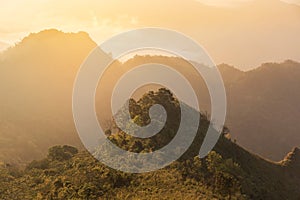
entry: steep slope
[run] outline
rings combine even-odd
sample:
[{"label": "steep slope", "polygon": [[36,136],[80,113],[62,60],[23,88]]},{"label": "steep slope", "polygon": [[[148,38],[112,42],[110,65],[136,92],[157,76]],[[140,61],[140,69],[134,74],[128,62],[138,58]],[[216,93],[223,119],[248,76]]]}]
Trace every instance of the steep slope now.
[{"label": "steep slope", "polygon": [[[265,199],[275,200],[288,199],[295,200],[300,198],[300,173],[296,173],[289,167],[299,162],[299,149],[295,149],[282,163],[272,163],[248,152],[236,144],[230,141],[227,136],[223,134],[212,152],[205,158],[199,159],[197,155],[209,122],[205,115],[201,114],[200,128],[194,141],[187,152],[177,161],[165,168],[154,172],[139,174],[130,174],[117,171],[107,167],[91,157],[87,152],[78,152],[75,148],[67,146],[58,146],[50,149],[47,158],[39,161],[34,161],[27,166],[25,171],[18,171],[8,166],[0,166],[1,176],[0,198],[17,199],[31,198],[44,199],[68,199],[72,198],[87,199],[107,198],[112,199],[157,199],[176,199],[180,198],[197,199]],[[162,131],[153,137],[145,139],[135,138],[119,130],[112,131],[108,136],[111,142],[128,151],[137,152],[154,151],[170,141],[176,132],[178,119],[178,102],[167,89],[161,89],[156,92],[149,92],[137,101],[132,100],[130,108],[132,117],[140,124],[148,124],[148,107],[160,102],[166,108],[169,115],[168,121]],[[199,114],[195,109],[185,106],[190,114]],[[95,154],[105,154],[100,145]],[[116,162],[120,155],[114,155]],[[122,109],[118,115],[122,115]],[[192,119],[182,119],[187,121]],[[139,162],[136,167],[140,166]]]},{"label": "steep slope", "polygon": [[[299,149],[295,148],[292,154],[294,156],[288,156],[293,163],[289,165],[295,166],[292,169],[286,165],[282,164],[282,162],[276,163],[268,161],[260,157],[250,153],[233,142],[223,133],[214,149],[225,160],[230,159],[240,167],[241,172],[233,170],[236,174],[241,185],[241,192],[247,194],[250,199],[297,199],[300,195],[300,190],[299,183],[300,173],[299,168],[295,169],[299,160]],[[166,90],[161,89],[154,93],[149,93],[145,95],[134,104],[131,113],[133,119],[144,119],[142,123],[148,124],[147,111],[151,105],[160,104],[171,110],[172,114],[167,111],[169,117],[163,130],[158,134],[149,139],[141,139],[122,135],[125,133],[117,131],[110,136],[112,141],[119,146],[128,151],[139,152],[152,151],[161,147],[169,143],[176,133],[180,122],[179,112],[175,112],[179,110],[179,105],[176,100],[168,101],[164,99],[173,99],[172,94]],[[180,160],[184,161],[188,159],[192,159],[197,156],[208,126],[209,121],[205,115],[201,114],[201,120],[197,135],[190,147]],[[198,112],[188,106],[184,109],[188,109],[191,116],[195,115]],[[136,112],[135,106],[140,106],[141,110],[147,112]],[[141,148],[137,148],[137,143],[141,144]],[[185,129],[185,133],[189,133],[189,129]],[[188,121],[192,119],[182,119],[180,120]],[[100,149],[99,153],[106,153]],[[118,159],[118,155],[116,155],[116,159]]]},{"label": "steep slope", "polygon": [[23,161],[28,161],[43,156],[49,147],[56,144],[70,144],[79,146],[80,142],[78,138],[73,124],[71,107],[73,83],[77,72],[81,64],[92,49],[96,47],[96,43],[91,40],[87,33],[82,32],[76,33],[64,33],[53,29],[31,34],[15,46],[0,54],[0,88],[1,96],[0,103],[1,107],[0,120],[0,160],[13,163]]},{"label": "steep slope", "polygon": [[[226,125],[231,131],[232,138],[238,140],[236,142],[249,150],[269,159],[276,161],[283,159],[286,154],[295,146],[299,146],[300,142],[298,121],[300,112],[298,104],[300,96],[298,89],[300,85],[300,64],[290,60],[280,63],[266,63],[252,71],[241,71],[231,66],[224,64],[218,66],[224,82],[227,98],[227,110]],[[185,76],[190,82],[194,89],[198,98],[201,111],[210,113],[210,96],[204,80],[193,68],[189,63],[179,58],[160,56],[136,56],[124,63],[116,62],[107,71],[98,88],[97,94],[102,94],[102,97],[96,96],[98,118],[101,119],[101,113],[109,113],[103,116],[111,116],[110,111],[110,99],[113,88],[123,73],[137,66],[148,63],[161,63],[172,67]],[[139,98],[146,92],[152,89],[158,89],[160,85],[149,85],[146,87],[140,88],[134,94],[134,98]],[[214,77],[209,78],[214,79]]]},{"label": "steep slope", "polygon": [[[80,142],[74,127],[71,110],[71,98],[73,82],[80,65],[89,53],[96,45],[85,33],[63,33],[56,30],[47,30],[39,33],[33,34],[26,38],[22,42],[0,54],[0,90],[3,95],[0,100],[1,105],[0,122],[0,138],[1,148],[0,159],[9,162],[15,162],[28,161],[42,156],[51,145],[67,143],[78,146]],[[225,64],[218,66],[224,80],[228,101],[227,119],[226,124],[230,129],[232,137],[241,145],[252,151],[270,159],[278,161],[294,146],[298,146],[300,142],[298,131],[299,108],[298,104],[299,100],[298,90],[299,82],[299,63],[287,61],[283,63],[273,63],[265,64],[255,70],[244,72]],[[115,84],[122,74],[133,67],[144,63],[155,62],[171,66],[186,76],[193,86],[197,94],[201,110],[210,113],[210,98],[203,79],[192,69],[191,65],[180,59],[161,56],[138,56],[124,63],[115,62],[100,82],[96,98],[99,121],[106,126],[111,117],[110,102],[111,92]],[[140,97],[148,91],[162,86],[148,86],[139,89],[133,97]],[[103,95],[101,100],[99,94]]]}]

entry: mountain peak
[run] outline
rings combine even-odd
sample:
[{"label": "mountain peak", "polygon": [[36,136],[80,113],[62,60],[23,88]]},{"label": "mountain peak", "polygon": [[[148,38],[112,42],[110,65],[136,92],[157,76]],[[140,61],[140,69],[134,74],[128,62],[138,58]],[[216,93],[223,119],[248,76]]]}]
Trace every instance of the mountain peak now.
[{"label": "mountain peak", "polygon": [[[14,61],[16,56],[20,59],[20,57],[27,57],[30,55],[40,55],[41,57],[41,52],[45,52],[43,54],[47,54],[47,56],[52,55],[64,55],[69,52],[77,53],[82,51],[89,52],[98,45],[90,38],[88,33],[81,31],[74,33],[68,33],[55,29],[47,29],[36,33],[31,33],[14,46],[9,48],[1,53],[0,56],[1,60],[8,59],[10,57],[14,57]],[[85,56],[88,54],[84,52]]]},{"label": "mountain peak", "polygon": [[72,32],[64,32],[60,30],[54,29],[46,29],[36,33],[31,33],[20,42],[21,43],[22,43],[33,40],[49,40],[49,38],[60,38],[75,37],[82,39],[88,40],[92,40],[87,32],[80,31],[76,33]]}]

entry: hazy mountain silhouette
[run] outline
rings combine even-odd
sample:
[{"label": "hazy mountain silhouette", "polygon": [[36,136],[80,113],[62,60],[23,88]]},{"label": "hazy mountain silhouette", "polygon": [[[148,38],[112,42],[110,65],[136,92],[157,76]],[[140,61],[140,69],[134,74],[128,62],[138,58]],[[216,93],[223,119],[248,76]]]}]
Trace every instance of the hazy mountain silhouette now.
[{"label": "hazy mountain silhouette", "polygon": [[228,101],[228,107],[227,124],[231,129],[233,137],[237,138],[238,143],[254,152],[258,153],[265,157],[275,160],[280,160],[290,150],[292,146],[299,146],[300,142],[298,121],[300,116],[300,108],[298,104],[300,97],[299,93],[300,79],[300,64],[292,61],[286,61],[282,63],[266,63],[254,70],[246,72],[231,72],[232,76],[240,76],[234,82],[226,86]]},{"label": "hazy mountain silhouette", "polygon": [[87,33],[82,32],[76,33],[65,33],[55,30],[46,30],[39,33],[34,33],[25,38],[17,45],[8,49],[0,55],[0,90],[2,95],[0,101],[1,108],[0,117],[0,136],[1,140],[0,151],[0,160],[15,162],[22,160],[30,160],[41,157],[47,150],[49,146],[57,144],[70,144],[78,146],[80,142],[73,125],[72,114],[71,108],[73,83],[80,65],[84,60],[88,54],[97,45],[90,38]]},{"label": "hazy mountain silhouette", "polygon": [[[14,47],[8,49],[0,55],[0,90],[2,95],[0,101],[1,108],[0,119],[0,160],[7,162],[14,162],[27,161],[38,158],[45,154],[48,147],[58,144],[69,144],[77,146],[81,144],[74,127],[71,108],[73,83],[79,67],[89,53],[96,45],[85,32],[73,33],[63,33],[56,30],[46,30],[39,33],[31,34]],[[273,63],[263,65],[252,71],[244,72],[224,64],[219,67],[224,80],[228,98],[228,115],[226,124],[230,127],[232,137],[237,139],[238,143],[256,153],[275,160],[281,160],[292,147],[299,145],[298,125],[299,111],[297,104],[299,98],[297,94],[299,83],[299,64],[291,61],[287,61],[280,64]],[[101,81],[105,83],[98,88],[96,99],[96,105],[100,122],[104,124],[110,120],[110,94],[115,82],[122,73],[136,65],[150,61],[154,61],[172,66],[188,77],[197,93],[202,111],[210,111],[210,101],[206,86],[201,78],[192,70],[187,62],[176,58],[145,56],[138,56],[125,63],[115,62]],[[134,96],[139,97],[153,87],[148,86],[140,89]],[[99,99],[98,93],[104,94],[104,99]]]}]

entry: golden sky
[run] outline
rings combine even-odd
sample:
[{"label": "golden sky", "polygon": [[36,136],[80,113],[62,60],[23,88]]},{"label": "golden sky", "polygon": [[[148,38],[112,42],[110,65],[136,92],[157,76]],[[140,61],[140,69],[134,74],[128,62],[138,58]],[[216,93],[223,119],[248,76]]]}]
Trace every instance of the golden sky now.
[{"label": "golden sky", "polygon": [[[126,1],[118,0],[78,0],[74,1],[46,0],[20,0],[6,1],[2,0],[0,10],[0,50],[19,41],[31,32],[37,32],[44,29],[55,28],[67,32],[87,31],[98,44],[107,38],[122,31],[140,27],[151,26],[170,28],[184,33],[194,38],[207,49],[217,63],[224,62],[246,68],[250,68],[262,62],[289,58],[299,60],[295,52],[300,45],[292,40],[300,31],[300,7],[296,5],[300,0],[284,0],[292,5],[274,0],[160,0],[145,1],[135,0]],[[239,53],[243,46],[251,50],[245,52],[255,54],[254,48],[260,49],[268,44],[271,51],[280,47],[284,49],[285,54],[279,50],[269,53],[268,48],[261,50],[259,55],[240,57]],[[257,47],[252,46],[253,42],[244,44],[245,36],[247,40],[257,41]],[[283,30],[280,34],[276,34],[280,28]],[[283,11],[281,15],[277,10]],[[266,56],[260,54],[266,52]],[[287,22],[292,23],[287,26]],[[228,41],[229,37],[233,41]],[[272,41],[276,41],[273,45]],[[232,45],[233,49],[229,49]]]},{"label": "golden sky", "polygon": [[[219,6],[232,6],[239,5],[244,3],[248,3],[254,0],[196,0],[198,1],[208,5]],[[300,4],[300,0],[283,0],[281,1],[293,4]],[[261,0],[263,1],[265,0]]]}]

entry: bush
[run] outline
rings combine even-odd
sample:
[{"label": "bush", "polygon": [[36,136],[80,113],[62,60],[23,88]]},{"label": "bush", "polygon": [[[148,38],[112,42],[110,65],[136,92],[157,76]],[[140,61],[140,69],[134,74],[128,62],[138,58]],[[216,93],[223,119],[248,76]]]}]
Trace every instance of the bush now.
[{"label": "bush", "polygon": [[65,145],[63,146],[55,146],[49,149],[48,154],[48,159],[53,160],[61,161],[68,160],[74,156],[74,155],[78,153],[78,151],[75,147],[67,146],[69,145]]}]

